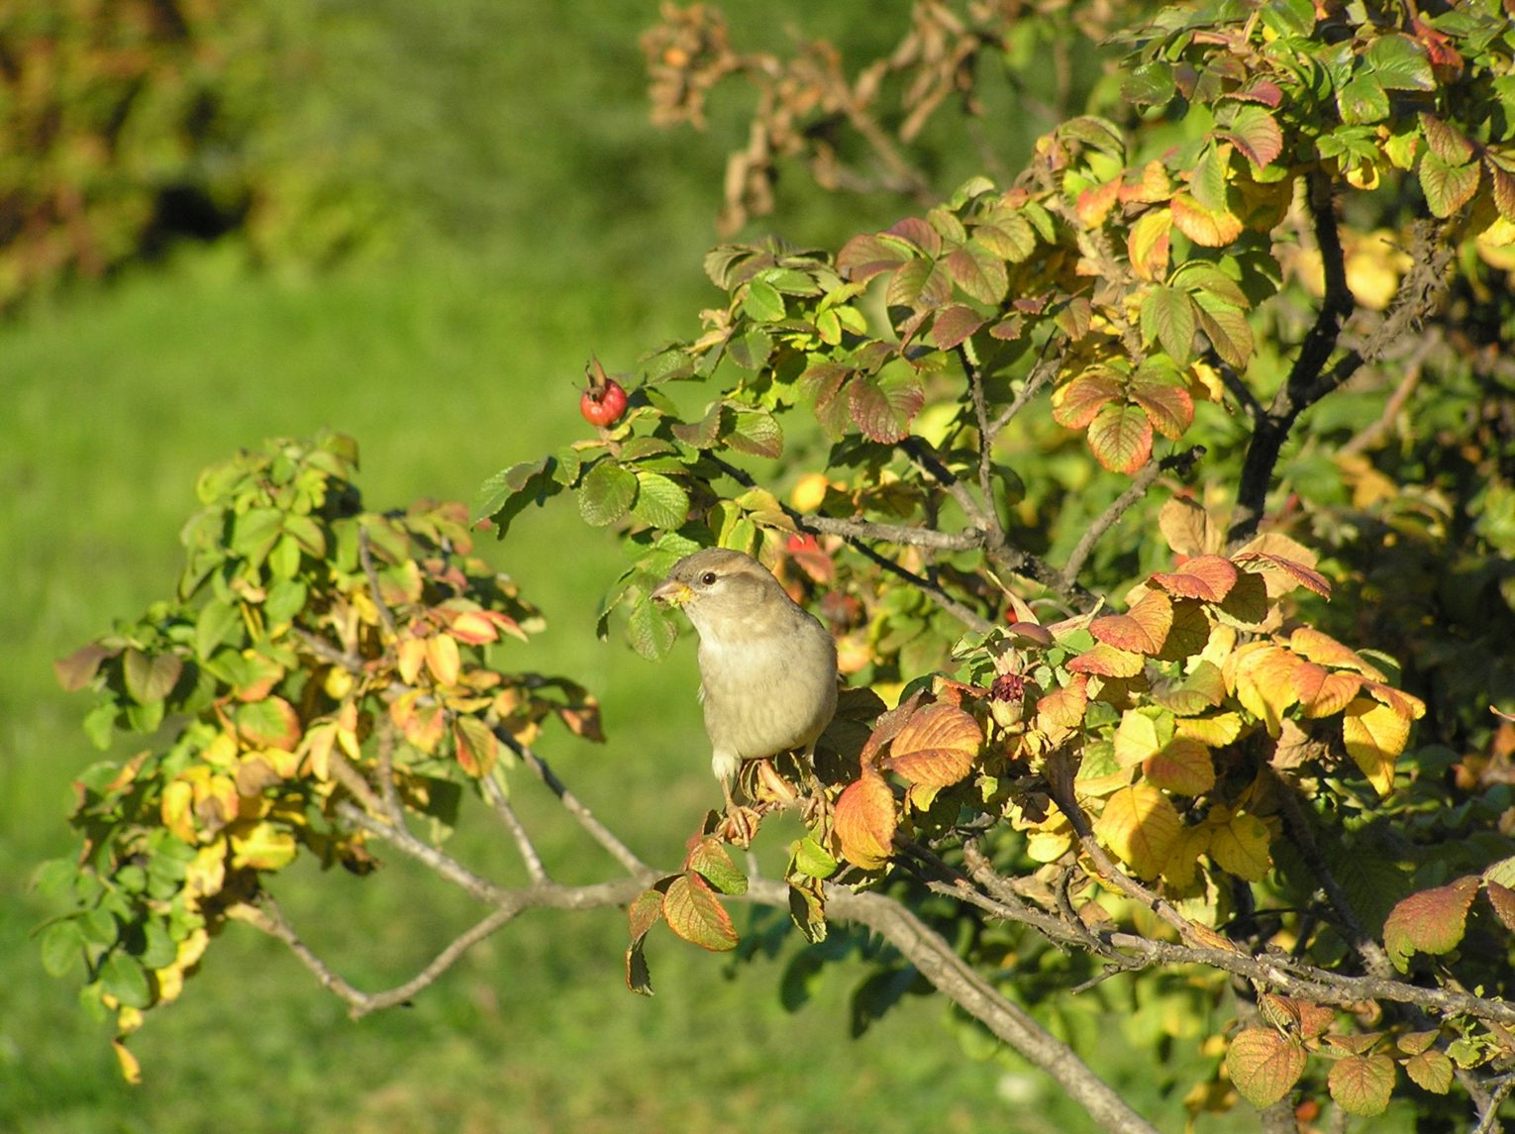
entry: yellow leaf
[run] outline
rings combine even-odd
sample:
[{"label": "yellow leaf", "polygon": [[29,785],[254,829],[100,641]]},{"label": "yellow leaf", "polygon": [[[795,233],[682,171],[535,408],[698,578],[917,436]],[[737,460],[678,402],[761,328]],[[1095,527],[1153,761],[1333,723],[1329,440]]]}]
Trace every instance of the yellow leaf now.
[{"label": "yellow leaf", "polygon": [[460,652],[456,640],[444,634],[438,634],[425,639],[426,663],[438,683],[445,686],[453,685],[457,682],[461,666]]},{"label": "yellow leaf", "polygon": [[1124,769],[1141,763],[1161,750],[1172,736],[1173,724],[1172,717],[1162,711],[1145,708],[1125,710],[1114,737],[1114,753],[1117,764]]},{"label": "yellow leaf", "polygon": [[1200,825],[1183,827],[1162,870],[1162,875],[1166,882],[1177,890],[1187,890],[1197,881],[1198,857],[1209,849],[1213,829],[1201,823]]},{"label": "yellow leaf", "polygon": [[289,832],[280,830],[270,823],[262,821],[241,832],[231,831],[230,836],[232,852],[232,867],[237,868],[250,868],[260,870],[279,870],[293,860],[297,852],[297,845],[294,838]]},{"label": "yellow leaf", "polygon": [[1213,763],[1209,749],[1201,743],[1188,738],[1175,738],[1156,753],[1146,759],[1143,765],[1144,778],[1153,785],[1182,795],[1195,796],[1214,788],[1216,778]]},{"label": "yellow leaf", "polygon": [[140,1065],[137,1059],[129,1051],[121,1039],[113,1039],[112,1046],[118,1061],[123,1079],[128,1083],[134,1085],[140,1084],[142,1080]]},{"label": "yellow leaf", "polygon": [[1294,673],[1300,662],[1292,652],[1271,644],[1263,644],[1260,649],[1250,650],[1240,657],[1235,668],[1235,692],[1242,704],[1264,723],[1271,737],[1278,737],[1284,712],[1299,699]]},{"label": "yellow leaf", "polygon": [[1144,880],[1153,880],[1161,873],[1182,832],[1182,823],[1170,800],[1160,791],[1149,785],[1139,783],[1116,792],[1110,796],[1094,826],[1095,834]]},{"label": "yellow leaf", "polygon": [[207,846],[201,848],[186,868],[185,889],[193,899],[218,894],[224,886],[226,869],[225,859],[226,841],[222,838]]},{"label": "yellow leaf", "polygon": [[1387,796],[1392,790],[1395,764],[1398,756],[1403,751],[1408,738],[1410,721],[1390,707],[1370,698],[1358,697],[1345,708],[1343,719],[1343,734],[1346,748],[1359,768],[1381,796]]},{"label": "yellow leaf", "polygon": [[1182,718],[1176,721],[1175,736],[1196,741],[1211,748],[1222,747],[1233,742],[1240,734],[1242,725],[1240,716],[1235,713],[1223,713],[1210,717]]},{"label": "yellow leaf", "polygon": [[1248,881],[1261,881],[1272,866],[1269,848],[1271,837],[1266,825],[1254,815],[1244,812],[1228,815],[1228,809],[1217,807],[1212,810],[1206,824],[1211,826],[1210,854],[1217,864],[1229,873]]},{"label": "yellow leaf", "polygon": [[425,639],[408,637],[400,641],[397,649],[399,674],[403,683],[407,685],[414,685],[419,674],[426,661],[427,644]]}]

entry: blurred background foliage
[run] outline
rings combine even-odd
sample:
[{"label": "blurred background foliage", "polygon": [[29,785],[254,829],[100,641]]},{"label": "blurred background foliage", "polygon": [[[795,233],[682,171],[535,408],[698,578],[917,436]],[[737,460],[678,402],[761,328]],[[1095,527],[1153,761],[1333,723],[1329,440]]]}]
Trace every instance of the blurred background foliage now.
[{"label": "blurred background foliage", "polygon": [[[828,979],[784,968],[794,945],[760,952],[737,974],[707,956],[669,949],[653,1002],[623,991],[624,919],[542,916],[487,944],[414,1006],[353,1024],[283,951],[253,934],[231,934],[187,998],[139,1046],[147,1083],[130,1089],[69,984],[43,975],[32,931],[54,911],[26,889],[37,861],[69,851],[70,779],[96,757],[77,728],[82,704],[56,690],[49,663],[161,592],[174,575],[197,470],[265,437],[340,428],[360,439],[365,497],[379,509],[423,496],[466,499],[493,470],[579,434],[575,381],[591,349],[616,368],[694,325],[693,313],[714,295],[699,266],[714,235],[725,149],[745,107],[738,91],[714,100],[706,134],[651,125],[638,34],[659,17],[653,2],[608,6],[457,0],[436,7],[383,0],[0,0],[0,492],[0,636],[10,653],[0,688],[0,886],[15,898],[0,913],[0,1128],[24,1132],[513,1131],[803,1127],[977,1131],[988,1120],[1030,1131],[1079,1128],[1080,1114],[1014,1061],[968,1062],[942,1025],[943,1006],[894,987],[876,991],[904,1004],[856,1046],[847,1037],[871,1023],[866,1003],[849,1000],[858,958]],[[550,619],[528,665],[577,674],[603,696],[610,745],[596,750],[566,734],[545,748],[583,796],[652,860],[670,860],[709,799],[691,650],[657,668],[593,638],[596,599],[622,567],[619,551],[567,515],[530,514],[502,562]],[[297,871],[281,897],[292,919],[359,983],[393,981],[454,937],[471,911],[398,861],[373,886]],[[906,27],[905,6],[860,21],[853,10],[784,2],[732,10],[732,36],[750,47],[784,50],[796,25],[862,56],[890,47]],[[777,186],[775,215],[748,227],[808,244],[893,221],[897,196],[832,197],[797,177]],[[1154,1080],[1138,1053],[1156,1016],[1143,1018],[1107,1067],[1153,1109],[1183,1076],[1181,1063]],[[1067,1007],[1060,1026],[1094,1036],[1114,1018],[1104,994]],[[975,171],[951,127],[926,146],[945,181]],[[486,869],[500,858],[493,830],[465,822],[455,845]],[[1007,115],[1014,153],[1051,121]],[[577,872],[567,836],[543,849],[567,881]]]},{"label": "blurred background foliage", "polygon": [[[249,933],[227,942],[192,994],[139,1039],[146,1086],[122,1086],[104,1032],[85,1021],[68,984],[43,977],[30,931],[52,911],[25,892],[35,862],[68,851],[69,779],[94,758],[77,726],[84,707],[56,690],[48,664],[167,587],[198,469],[264,437],[339,428],[360,440],[368,505],[397,507],[420,495],[466,499],[489,473],[581,434],[574,383],[591,350],[619,370],[667,338],[694,334],[694,312],[715,298],[699,264],[716,231],[726,153],[744,140],[751,93],[732,83],[712,92],[704,131],[652,125],[639,34],[660,15],[651,0],[608,6],[500,0],[0,0],[0,573],[0,636],[11,652],[0,686],[0,873],[0,947],[12,976],[0,990],[0,1128],[31,1132],[739,1129],[1085,1129],[1086,1120],[1031,1073],[962,1032],[975,1063],[939,1027],[943,1009],[897,981],[848,999],[863,962],[821,978],[777,943],[736,974],[684,949],[659,958],[659,996],[648,1004],[621,993],[622,920],[541,917],[490,941],[413,1007],[351,1024],[287,954]],[[1334,555],[1342,636],[1395,652],[1434,709],[1423,738],[1443,740],[1444,775],[1484,785],[1511,780],[1512,730],[1496,735],[1486,705],[1512,695],[1513,395],[1500,280],[1472,257],[1454,298],[1464,338],[1423,359],[1429,381],[1364,384],[1321,407],[1281,471],[1315,510],[1284,513],[1298,536]],[[520,518],[502,566],[549,617],[530,667],[575,674],[603,696],[610,745],[543,744],[579,792],[653,861],[668,860],[709,799],[691,650],[656,668],[593,638],[596,600],[625,564],[566,510]],[[937,114],[910,153],[942,193],[978,171],[1008,178],[1055,120],[1090,107],[1129,121],[1111,58],[1093,40],[1146,5],[1001,1],[1016,20],[975,90],[980,115]],[[1160,1127],[1183,1122],[1183,1094],[1222,1054],[1184,1042],[1210,1031],[1203,1001],[1118,978],[1044,1009]],[[402,863],[379,884],[357,887],[298,871],[283,899],[293,921],[360,984],[404,974],[456,935],[469,911]],[[907,4],[871,10],[776,0],[727,8],[731,40],[745,50],[789,51],[794,30],[833,41],[849,61],[889,51],[908,26]],[[827,193],[791,163],[773,185],[772,211],[739,231],[829,247],[916,210],[896,192]],[[1057,553],[1123,484],[1090,471],[1078,437],[1033,422],[1026,450],[1058,470],[1061,493],[1021,505],[1027,547]],[[492,865],[494,832],[464,824],[460,852]],[[904,1004],[858,1045],[846,1038],[897,996]],[[1413,206],[1387,193],[1384,215],[1350,218],[1369,230]],[[573,881],[569,841],[544,847]],[[1095,565],[1110,578],[1138,571],[1136,560]],[[1408,1128],[1393,1109],[1374,1129]]]}]

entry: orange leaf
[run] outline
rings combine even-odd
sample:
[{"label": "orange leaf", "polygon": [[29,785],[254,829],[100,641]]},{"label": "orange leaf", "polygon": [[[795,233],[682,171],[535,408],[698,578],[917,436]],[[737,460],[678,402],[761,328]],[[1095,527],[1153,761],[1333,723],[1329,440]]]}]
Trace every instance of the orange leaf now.
[{"label": "orange leaf", "polygon": [[1330,598],[1330,583],[1322,574],[1310,567],[1290,559],[1259,551],[1239,552],[1234,558],[1237,563],[1254,562],[1258,565],[1267,585],[1269,594],[1275,597],[1299,585],[1323,597]]},{"label": "orange leaf", "polygon": [[1271,737],[1278,738],[1284,712],[1299,699],[1295,670],[1303,663],[1290,651],[1272,644],[1263,644],[1255,648],[1245,647],[1237,653],[1233,674],[1235,692],[1242,704],[1264,723]]},{"label": "orange leaf", "polygon": [[1153,426],[1144,410],[1134,405],[1109,403],[1100,408],[1088,428],[1089,447],[1101,465],[1109,471],[1130,475],[1134,473],[1146,463],[1151,453]]},{"label": "orange leaf", "polygon": [[860,753],[860,762],[865,768],[872,763],[874,754],[885,744],[892,740],[903,728],[917,708],[924,693],[919,691],[893,709],[878,716],[872,732],[867,739]]},{"label": "orange leaf", "polygon": [[1067,686],[1056,689],[1037,700],[1037,713],[1048,723],[1064,729],[1075,729],[1082,723],[1087,704],[1087,675],[1077,674],[1072,678]]},{"label": "orange leaf", "polygon": [[492,770],[498,753],[498,739],[487,724],[475,717],[458,715],[453,722],[453,735],[456,759],[465,773],[474,777],[486,775]]},{"label": "orange leaf", "polygon": [[1285,1037],[1270,1028],[1250,1027],[1239,1032],[1232,1041],[1226,1057],[1227,1070],[1238,1091],[1255,1107],[1263,1109],[1282,1099],[1292,1088],[1303,1073],[1308,1058],[1302,1044]]},{"label": "orange leaf", "polygon": [[976,720],[968,713],[951,705],[938,703],[927,706],[914,713],[892,742],[886,767],[916,784],[928,787],[944,787],[959,782],[969,771],[982,743],[982,732]]},{"label": "orange leaf", "polygon": [[1150,580],[1170,594],[1215,603],[1221,602],[1235,584],[1238,576],[1237,570],[1230,560],[1214,555],[1205,555],[1188,560],[1174,573],[1154,573]]},{"label": "orange leaf", "polygon": [[1067,429],[1080,430],[1086,428],[1104,405],[1122,396],[1123,388],[1107,368],[1097,367],[1084,371],[1070,382],[1058,388],[1053,395],[1053,418]]},{"label": "orange leaf", "polygon": [[1384,680],[1385,676],[1382,672],[1363,660],[1357,653],[1330,636],[1314,628],[1301,626],[1292,633],[1289,644],[1292,651],[1312,661],[1338,669],[1349,669],[1378,681]]},{"label": "orange leaf", "polygon": [[1138,278],[1150,282],[1160,282],[1166,276],[1169,262],[1172,216],[1167,208],[1146,211],[1131,227],[1127,239],[1127,252],[1133,272]]},{"label": "orange leaf", "polygon": [[1206,208],[1186,192],[1179,192],[1172,197],[1171,210],[1173,225],[1196,243],[1206,247],[1222,247],[1235,241],[1243,231],[1242,221],[1230,212],[1222,210],[1218,211]]},{"label": "orange leaf", "polygon": [[889,860],[897,819],[893,793],[885,779],[878,773],[865,770],[862,776],[843,791],[836,801],[834,812],[834,827],[843,856],[863,869],[870,870],[883,866]]},{"label": "orange leaf", "polygon": [[1359,692],[1362,682],[1359,677],[1345,673],[1333,673],[1312,662],[1301,662],[1296,668],[1294,678],[1299,701],[1306,716],[1312,718],[1327,717],[1341,711]]},{"label": "orange leaf", "polygon": [[1147,590],[1127,614],[1104,616],[1093,620],[1089,627],[1090,633],[1097,639],[1119,649],[1154,656],[1161,650],[1173,621],[1173,608],[1171,600],[1162,592]]}]

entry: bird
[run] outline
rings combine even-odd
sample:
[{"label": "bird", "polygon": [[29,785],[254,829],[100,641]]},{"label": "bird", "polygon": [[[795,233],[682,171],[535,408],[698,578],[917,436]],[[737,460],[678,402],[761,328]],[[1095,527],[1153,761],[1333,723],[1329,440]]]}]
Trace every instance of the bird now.
[{"label": "bird", "polygon": [[773,575],[751,556],[734,550],[707,547],[680,559],[649,596],[657,603],[682,609],[699,635],[700,697],[706,731],[712,748],[712,771],[723,787],[728,817],[735,809],[732,786],[743,763],[802,749],[808,769],[817,739],[830,722],[836,709],[838,679],[836,642],[821,622],[793,601]]}]

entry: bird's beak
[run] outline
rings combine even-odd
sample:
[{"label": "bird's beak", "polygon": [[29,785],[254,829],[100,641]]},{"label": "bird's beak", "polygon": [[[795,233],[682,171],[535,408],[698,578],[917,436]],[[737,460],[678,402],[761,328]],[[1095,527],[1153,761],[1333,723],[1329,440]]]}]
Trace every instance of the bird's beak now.
[{"label": "bird's beak", "polygon": [[687,584],[677,580],[670,579],[665,581],[651,592],[650,598],[655,602],[681,607],[693,597],[693,591]]}]

